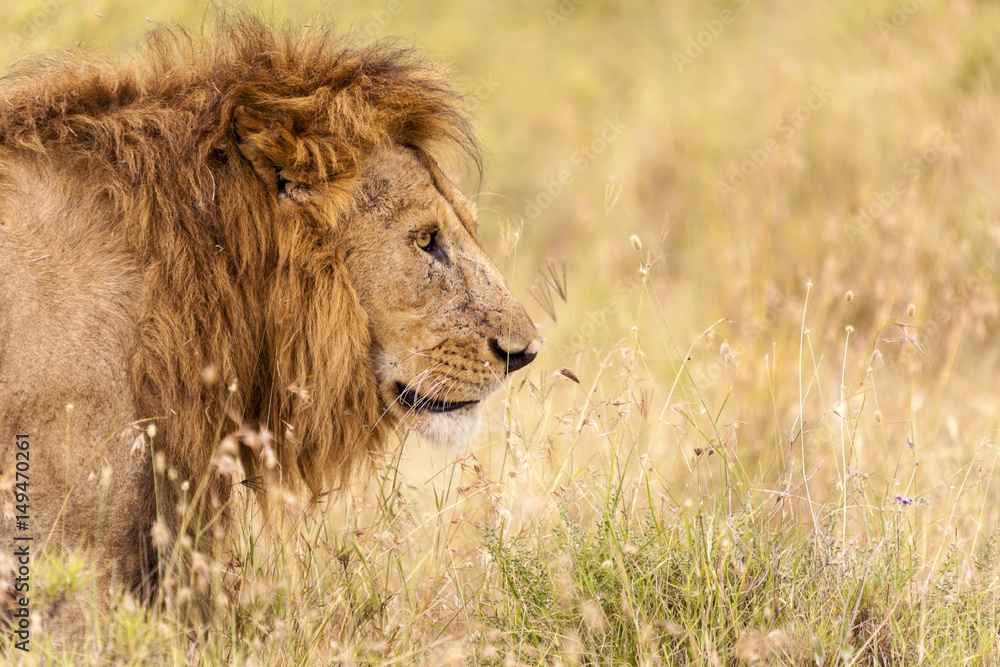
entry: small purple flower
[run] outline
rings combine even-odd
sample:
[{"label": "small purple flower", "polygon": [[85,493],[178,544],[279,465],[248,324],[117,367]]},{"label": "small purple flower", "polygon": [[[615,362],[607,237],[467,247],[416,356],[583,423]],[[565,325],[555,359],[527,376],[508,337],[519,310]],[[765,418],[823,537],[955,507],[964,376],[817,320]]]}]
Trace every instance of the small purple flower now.
[{"label": "small purple flower", "polygon": [[911,497],[904,497],[899,494],[895,494],[895,500],[905,505],[911,505],[915,500]]}]

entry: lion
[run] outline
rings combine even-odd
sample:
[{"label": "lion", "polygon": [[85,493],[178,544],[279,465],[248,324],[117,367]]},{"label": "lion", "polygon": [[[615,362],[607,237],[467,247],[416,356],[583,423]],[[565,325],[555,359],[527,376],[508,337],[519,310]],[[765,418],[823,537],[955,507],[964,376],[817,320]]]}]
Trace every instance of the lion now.
[{"label": "lion", "polygon": [[[248,479],[268,476],[318,497],[339,487],[404,427],[449,446],[467,442],[476,430],[482,401],[501,386],[506,375],[531,363],[541,347],[536,328],[477,239],[476,209],[435,162],[443,151],[460,151],[481,170],[480,150],[462,101],[443,72],[411,51],[380,43],[360,45],[325,28],[277,29],[251,16],[225,20],[205,38],[175,28],[155,30],[142,52],[122,62],[96,63],[80,57],[48,58],[5,77],[0,115],[0,542],[8,555],[19,537],[33,536],[32,549],[82,548],[102,566],[102,586],[152,599],[169,545],[193,538],[192,550],[210,554],[212,547],[182,509],[200,497],[213,520],[224,523],[233,481],[219,467],[219,437],[231,432],[269,434],[270,445],[237,436],[235,452]],[[27,506],[28,524],[12,521]]]}]

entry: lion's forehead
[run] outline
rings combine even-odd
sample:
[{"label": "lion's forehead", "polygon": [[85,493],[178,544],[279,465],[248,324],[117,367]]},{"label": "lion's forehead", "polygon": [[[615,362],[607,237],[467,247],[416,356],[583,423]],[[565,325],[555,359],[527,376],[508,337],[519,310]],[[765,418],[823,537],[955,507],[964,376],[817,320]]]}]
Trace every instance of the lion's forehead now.
[{"label": "lion's forehead", "polygon": [[409,150],[396,146],[389,146],[372,156],[364,173],[362,191],[366,196],[389,197],[402,206],[429,202],[435,189],[432,179],[427,170]]},{"label": "lion's forehead", "polygon": [[402,216],[408,213],[429,213],[441,216],[450,213],[448,217],[461,224],[469,226],[465,218],[471,217],[474,229],[475,209],[470,199],[448,182],[437,166],[428,157],[420,158],[410,149],[398,146],[388,146],[374,155],[367,166],[357,199],[363,212],[377,210],[387,216]]}]

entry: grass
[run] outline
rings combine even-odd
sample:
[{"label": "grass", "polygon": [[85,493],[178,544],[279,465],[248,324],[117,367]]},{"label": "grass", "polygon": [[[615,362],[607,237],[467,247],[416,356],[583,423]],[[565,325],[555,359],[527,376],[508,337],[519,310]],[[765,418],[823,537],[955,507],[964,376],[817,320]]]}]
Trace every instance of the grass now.
[{"label": "grass", "polygon": [[[1000,665],[998,428],[1000,403],[997,381],[1000,286],[1000,135],[1000,61],[994,48],[1000,9],[989,3],[916,4],[851,0],[831,5],[718,2],[583,4],[463,4],[438,0],[399,8],[344,2],[331,9],[343,22],[380,35],[412,36],[455,65],[460,81],[474,95],[490,161],[479,201],[481,236],[547,338],[542,355],[489,404],[489,430],[464,454],[410,441],[320,512],[307,512],[291,497],[266,531],[251,500],[224,539],[231,555],[207,579],[232,595],[199,641],[191,640],[182,603],[150,611],[124,600],[91,628],[87,656],[67,656],[38,636],[25,663],[298,664]],[[33,30],[34,3],[11,3],[0,12],[12,28],[4,62],[25,51],[99,42],[98,49],[130,43],[152,19],[198,20],[199,6],[178,1],[148,8],[111,0],[54,6]],[[94,587],[86,561],[71,556],[37,564],[42,598]],[[267,9],[307,22],[310,7]],[[712,24],[725,9],[734,12],[732,23]],[[701,52],[681,64],[692,39]]]}]

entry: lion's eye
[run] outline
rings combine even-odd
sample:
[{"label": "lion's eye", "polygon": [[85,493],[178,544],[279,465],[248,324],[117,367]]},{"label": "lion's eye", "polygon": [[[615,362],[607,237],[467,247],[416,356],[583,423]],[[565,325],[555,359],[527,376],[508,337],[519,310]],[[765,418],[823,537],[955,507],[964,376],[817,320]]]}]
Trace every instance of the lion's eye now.
[{"label": "lion's eye", "polygon": [[417,235],[416,241],[417,245],[422,249],[429,252],[433,250],[436,233],[428,232],[422,232]]},{"label": "lion's eye", "polygon": [[444,249],[439,245],[438,236],[438,230],[433,231],[425,231],[417,233],[414,239],[417,246],[423,251],[431,256],[438,261],[448,263],[448,256]]}]

